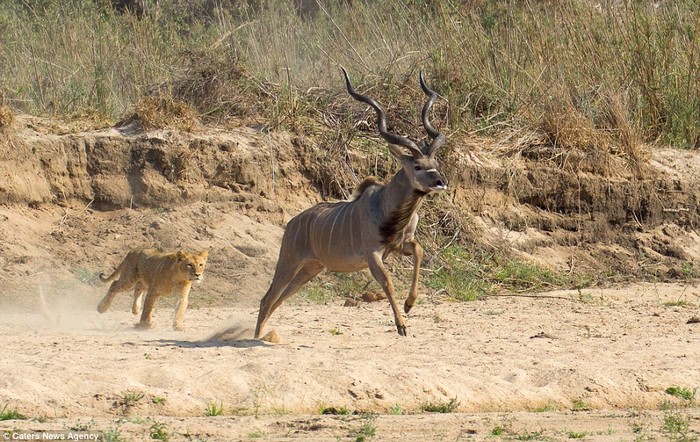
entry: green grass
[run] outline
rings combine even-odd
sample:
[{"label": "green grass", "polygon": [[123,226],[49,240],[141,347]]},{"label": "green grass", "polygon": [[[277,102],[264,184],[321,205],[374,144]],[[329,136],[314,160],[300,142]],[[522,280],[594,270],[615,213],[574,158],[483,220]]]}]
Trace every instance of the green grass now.
[{"label": "green grass", "polygon": [[120,430],[118,428],[115,428],[104,431],[102,435],[104,442],[121,442],[126,440],[122,437]]},{"label": "green grass", "polygon": [[396,404],[395,404],[388,410],[388,414],[393,415],[402,415],[404,414],[404,410],[400,405]]},{"label": "green grass", "polygon": [[507,433],[507,429],[501,426],[497,426],[493,428],[492,428],[489,434],[493,436],[502,436],[506,434]]},{"label": "green grass", "polygon": [[367,272],[355,272],[353,273],[338,273],[321,275],[304,286],[299,294],[299,298],[315,304],[324,304],[337,298],[343,296],[359,296],[365,288],[372,284],[377,284]]},{"label": "green grass", "polygon": [[529,441],[534,440],[539,441],[543,440],[543,432],[541,431],[524,431],[524,432],[514,435],[514,439],[516,440],[523,441]]},{"label": "green grass", "polygon": [[676,403],[674,403],[674,401],[666,400],[665,400],[661,402],[659,406],[659,410],[664,411],[674,410],[676,407]]},{"label": "green grass", "polygon": [[553,403],[549,402],[548,403],[542,406],[534,408],[533,412],[543,413],[544,412],[555,412],[557,411],[557,407]]},{"label": "green grass", "polygon": [[631,424],[632,432],[636,434],[643,434],[645,431],[645,424],[639,422],[635,422]]},{"label": "green grass", "polygon": [[695,305],[691,302],[683,300],[677,300],[675,301],[668,301],[663,303],[664,306],[669,307],[694,307]]},{"label": "green grass", "polygon": [[168,441],[170,437],[167,430],[167,426],[163,423],[158,422],[154,422],[149,429],[149,434],[151,439],[155,440]]},{"label": "green grass", "polygon": [[88,431],[95,426],[95,422],[93,418],[89,422],[85,423],[82,423],[79,418],[74,425],[69,426],[69,430],[73,431],[84,432]]},{"label": "green grass", "polygon": [[587,411],[591,409],[590,405],[586,403],[583,399],[576,399],[572,404],[572,408],[570,408],[574,411]]},{"label": "green grass", "polygon": [[365,442],[371,440],[376,434],[376,425],[372,422],[367,422],[360,427],[356,432],[355,442]]},{"label": "green grass", "polygon": [[367,442],[373,439],[376,435],[376,427],[375,420],[376,416],[372,414],[362,414],[362,425],[358,428],[354,430],[350,433],[350,437],[354,438],[355,442]]},{"label": "green grass", "polygon": [[670,410],[665,412],[662,427],[662,431],[670,442],[697,442],[699,438],[690,431],[690,416],[677,411]]},{"label": "green grass", "polygon": [[223,403],[222,401],[217,404],[214,400],[206,405],[205,414],[207,416],[219,416],[223,413],[224,409]]},{"label": "green grass", "polygon": [[120,400],[120,404],[124,407],[131,407],[135,405],[139,402],[144,398],[144,393],[136,391],[125,391],[121,393]]},{"label": "green grass", "polygon": [[9,404],[5,404],[0,411],[0,421],[11,420],[23,420],[28,418],[15,409],[8,409]]},{"label": "green grass", "polygon": [[559,277],[552,271],[526,262],[513,259],[509,259],[502,263],[499,263],[494,270],[492,278],[495,284],[502,288],[506,288],[515,291],[536,291],[543,290],[562,285]]},{"label": "green grass", "polygon": [[440,261],[442,265],[434,272],[430,274],[425,284],[438,291],[444,291],[455,300],[466,301],[475,300],[494,291],[494,286],[483,278],[483,267],[480,263],[480,258],[457,245],[453,245],[442,250],[440,254]]},{"label": "green grass", "polygon": [[665,392],[670,395],[684,399],[690,401],[694,400],[697,390],[697,389],[692,390],[688,388],[681,387],[675,386],[671,386],[666,389]]},{"label": "green grass", "polygon": [[451,413],[455,411],[459,407],[460,403],[457,398],[453,398],[446,402],[439,402],[441,401],[423,403],[420,408],[422,412],[439,413]]},{"label": "green grass", "polygon": [[568,438],[573,439],[581,439],[585,437],[586,437],[587,433],[585,432],[579,432],[571,431],[567,433]]},{"label": "green grass", "polygon": [[471,251],[459,245],[454,244],[442,250],[438,256],[440,267],[435,271],[430,273],[425,284],[433,289],[444,292],[454,299],[460,301],[472,301],[501,290],[508,290],[522,292],[544,290],[569,285],[571,282],[547,269],[515,259],[503,253],[486,253],[478,249]]},{"label": "green grass", "polygon": [[122,413],[126,415],[130,412],[132,408],[138,405],[145,396],[142,392],[128,390],[122,392],[119,396],[117,401],[115,401],[115,406],[120,408]]}]

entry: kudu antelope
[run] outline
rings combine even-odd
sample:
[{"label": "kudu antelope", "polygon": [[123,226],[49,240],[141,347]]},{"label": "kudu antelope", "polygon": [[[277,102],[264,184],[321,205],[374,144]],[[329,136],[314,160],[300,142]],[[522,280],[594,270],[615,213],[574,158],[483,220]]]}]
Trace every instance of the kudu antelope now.
[{"label": "kudu antelope", "polygon": [[365,179],[356,190],[352,200],[332,203],[320,203],[302,212],[290,220],[283,236],[278,262],[270,288],[261,300],[255,333],[255,338],[260,338],[266,322],[275,309],[324,269],[334,272],[347,272],[358,271],[368,267],[390,302],[399,335],[406,336],[406,325],[394,297],[394,286],[383,264],[384,259],[394,252],[413,256],[413,277],[409,295],[404,304],[404,311],[408,314],[417,297],[420,264],[423,256],[423,249],[413,237],[419,220],[417,212],[424,197],[430,193],[446,189],[446,180],[439,171],[435,153],[445,142],[445,136],[433,128],[428,119],[429,110],[437,98],[437,94],[426,86],[422,72],[419,77],[422,90],[429,97],[422,110],[422,123],[432,141],[424,140],[419,145],[407,138],[387,131],[385,111],[374,99],[357,93],[352,86],[347,72],[343,69],[348,92],[355,99],[369,105],[376,111],[379,134],[388,142],[390,152],[403,166],[385,186],[373,178]]}]

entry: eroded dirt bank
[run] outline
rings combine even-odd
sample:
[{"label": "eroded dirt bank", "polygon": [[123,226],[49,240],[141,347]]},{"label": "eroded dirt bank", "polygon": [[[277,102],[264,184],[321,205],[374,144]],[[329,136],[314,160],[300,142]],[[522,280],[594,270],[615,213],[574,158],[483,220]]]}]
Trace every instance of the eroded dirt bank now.
[{"label": "eroded dirt bank", "polygon": [[[53,270],[100,272],[91,262],[114,264],[124,249],[145,244],[162,248],[185,247],[215,247],[215,254],[229,262],[247,260],[269,269],[276,258],[274,236],[290,217],[324,197],[349,195],[363,173],[381,172],[393,165],[385,152],[363,149],[361,143],[341,155],[314,139],[258,131],[250,128],[204,129],[194,134],[166,130],[145,132],[129,126],[81,133],[36,118],[23,117],[11,133],[3,133],[0,142],[0,201],[3,205],[0,232],[6,240],[2,245],[0,280],[12,287],[14,277],[36,273],[36,261],[44,260]],[[422,211],[421,238],[431,253],[441,244],[428,244],[437,237],[459,239],[482,247],[532,260],[545,267],[602,282],[634,279],[675,280],[691,276],[700,251],[698,196],[700,192],[700,157],[693,151],[652,149],[650,159],[632,170],[623,159],[609,154],[602,172],[573,167],[576,158],[544,152],[533,157],[496,141],[458,140],[446,150],[443,162],[451,183],[449,192],[431,200]],[[243,255],[231,257],[237,247]]]}]

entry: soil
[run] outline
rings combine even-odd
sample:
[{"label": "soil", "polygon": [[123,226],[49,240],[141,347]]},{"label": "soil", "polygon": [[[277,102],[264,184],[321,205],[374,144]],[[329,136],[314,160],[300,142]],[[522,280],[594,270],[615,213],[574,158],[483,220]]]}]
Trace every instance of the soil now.
[{"label": "soil", "polygon": [[[424,224],[450,232],[457,226],[485,247],[500,249],[554,270],[599,277],[592,288],[527,294],[504,292],[467,303],[455,302],[426,286],[407,319],[408,337],[398,337],[387,301],[346,303],[342,295],[319,303],[297,296],[276,311],[267,326],[278,334],[278,344],[251,339],[258,305],[272,277],[285,221],[323,197],[334,174],[310,166],[321,154],[313,139],[251,128],[208,128],[192,134],[165,130],[145,132],[130,125],[93,132],[33,117],[19,117],[13,130],[0,133],[0,326],[4,364],[0,364],[0,410],[15,410],[30,419],[2,420],[0,430],[100,433],[112,440],[142,440],[167,433],[171,440],[571,440],[692,440],[700,435],[698,395],[688,400],[676,393],[700,388],[700,293],[693,278],[700,248],[697,232],[700,158],[697,152],[655,148],[641,167],[619,166],[600,171],[572,170],[556,156],[518,152],[496,142],[472,140],[451,148],[448,157],[451,192],[424,207]],[[210,256],[203,283],[192,288],[185,333],[171,330],[174,300],[163,300],[156,306],[155,329],[135,330],[126,293],[102,316],[94,309],[106,290],[95,275],[112,270],[130,248],[146,246],[162,249],[208,249]],[[468,217],[468,225],[449,220]]]}]

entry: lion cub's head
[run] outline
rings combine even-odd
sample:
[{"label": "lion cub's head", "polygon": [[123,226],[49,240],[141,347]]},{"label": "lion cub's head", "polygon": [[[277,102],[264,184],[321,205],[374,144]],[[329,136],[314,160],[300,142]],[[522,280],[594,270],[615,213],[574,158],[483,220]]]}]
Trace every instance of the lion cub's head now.
[{"label": "lion cub's head", "polygon": [[208,251],[204,250],[196,255],[190,253],[181,251],[177,252],[178,266],[184,279],[197,282],[201,282],[203,278],[203,274],[208,255]]}]

